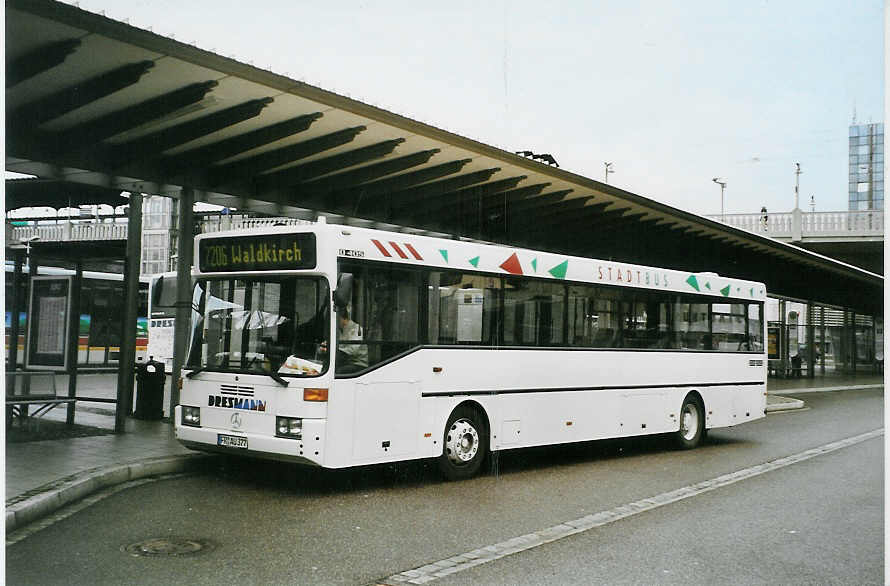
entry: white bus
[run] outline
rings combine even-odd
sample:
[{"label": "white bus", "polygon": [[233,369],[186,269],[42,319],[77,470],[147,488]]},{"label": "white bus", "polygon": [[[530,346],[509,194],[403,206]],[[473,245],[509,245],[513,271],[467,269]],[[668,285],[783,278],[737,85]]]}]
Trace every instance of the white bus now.
[{"label": "white bus", "polygon": [[436,457],[446,478],[473,476],[491,451],[648,434],[673,434],[681,448],[696,447],[708,428],[726,427],[761,418],[766,412],[765,285],[710,273],[692,273],[469,242],[321,223],[314,225],[200,235],[196,238],[192,331],[175,421],[176,437],[189,448],[292,461],[332,468]]}]

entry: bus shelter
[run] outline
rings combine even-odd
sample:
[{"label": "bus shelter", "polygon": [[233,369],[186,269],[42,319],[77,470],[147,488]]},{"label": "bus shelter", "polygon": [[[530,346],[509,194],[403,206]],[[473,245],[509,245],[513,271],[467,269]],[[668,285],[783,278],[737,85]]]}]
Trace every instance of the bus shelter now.
[{"label": "bus shelter", "polygon": [[[114,403],[121,430],[124,416],[131,410],[136,338],[136,316],[139,303],[139,241],[141,218],[138,197],[127,200],[116,190],[81,184],[39,180],[13,180],[6,183],[6,211],[23,207],[45,207],[60,208],[92,204],[128,205],[128,220],[131,226],[129,241],[80,241],[76,239],[45,241],[36,235],[14,243],[7,238],[6,258],[13,260],[6,272],[6,364],[7,410],[16,409],[19,414],[26,415],[31,407],[46,410],[64,403],[67,407],[66,423],[73,423],[77,400]],[[116,399],[77,396],[77,374],[85,367],[118,368],[118,394]],[[35,372],[45,381],[46,375],[64,374],[68,376],[68,390],[60,395],[54,383],[39,391],[31,388]],[[86,271],[120,276],[120,281],[83,278]]]}]

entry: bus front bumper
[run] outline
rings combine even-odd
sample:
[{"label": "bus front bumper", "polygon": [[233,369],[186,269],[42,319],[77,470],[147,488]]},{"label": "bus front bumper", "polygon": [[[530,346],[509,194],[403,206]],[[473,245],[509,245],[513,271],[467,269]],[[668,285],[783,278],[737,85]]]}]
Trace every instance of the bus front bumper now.
[{"label": "bus front bumper", "polygon": [[181,423],[181,406],[176,406],[175,411],[175,422],[174,429],[176,439],[186,447],[195,450],[237,456],[276,460],[318,466],[323,464],[324,454],[325,420],[317,419],[304,419],[302,438],[298,439],[278,437],[253,433],[240,433],[225,429],[188,426]]}]

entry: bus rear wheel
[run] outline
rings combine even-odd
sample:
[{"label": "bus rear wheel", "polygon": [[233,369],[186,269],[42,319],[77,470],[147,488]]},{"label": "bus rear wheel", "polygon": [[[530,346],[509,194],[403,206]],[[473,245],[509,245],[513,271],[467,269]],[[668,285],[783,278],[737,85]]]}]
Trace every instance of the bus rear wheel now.
[{"label": "bus rear wheel", "polygon": [[443,434],[443,452],[438,461],[439,468],[445,478],[449,480],[457,480],[469,478],[476,474],[480,468],[488,452],[488,435],[484,420],[478,410],[468,406],[460,406],[452,412],[449,418]]},{"label": "bus rear wheel", "polygon": [[691,449],[697,447],[702,441],[705,431],[705,427],[704,408],[699,399],[693,395],[688,395],[684,400],[683,404],[680,411],[680,428],[675,434],[675,442],[680,449]]}]

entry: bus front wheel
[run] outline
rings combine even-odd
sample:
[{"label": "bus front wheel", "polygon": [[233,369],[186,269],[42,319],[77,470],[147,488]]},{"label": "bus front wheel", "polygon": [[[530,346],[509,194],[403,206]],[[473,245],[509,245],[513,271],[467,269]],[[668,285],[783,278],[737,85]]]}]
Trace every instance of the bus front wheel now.
[{"label": "bus front wheel", "polygon": [[456,480],[469,478],[477,473],[488,451],[488,434],[482,415],[475,409],[469,406],[463,405],[456,408],[449,418],[443,436],[443,452],[438,461],[440,470],[445,478],[449,480]]},{"label": "bus front wheel", "polygon": [[705,430],[705,425],[704,408],[700,400],[695,395],[688,395],[684,400],[683,404],[680,411],[680,428],[675,434],[675,439],[677,446],[681,449],[691,449],[697,447],[701,442],[703,438]]}]

